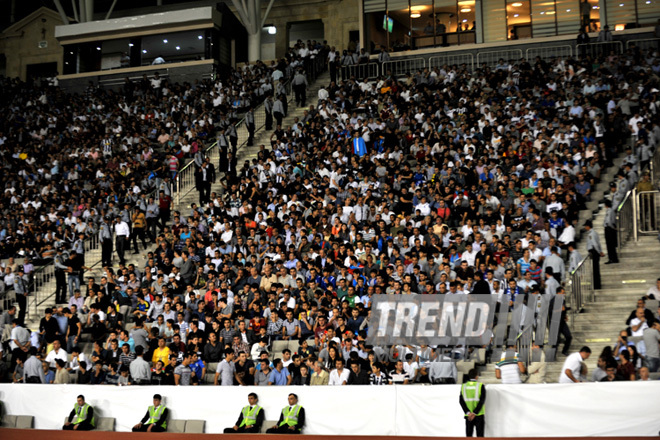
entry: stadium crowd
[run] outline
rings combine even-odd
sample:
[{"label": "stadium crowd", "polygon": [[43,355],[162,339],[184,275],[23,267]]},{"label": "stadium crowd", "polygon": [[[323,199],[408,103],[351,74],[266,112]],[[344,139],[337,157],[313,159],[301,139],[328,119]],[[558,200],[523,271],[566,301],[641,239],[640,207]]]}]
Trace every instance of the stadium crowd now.
[{"label": "stadium crowd", "polygon": [[[38,329],[26,330],[14,307],[3,314],[5,353],[12,352],[8,375],[16,382],[119,384],[318,385],[416,383],[451,383],[457,379],[440,348],[424,346],[373,347],[366,343],[373,294],[484,294],[524,296],[530,308],[563,293],[562,281],[581,259],[574,244],[579,237],[578,213],[591,198],[620,201],[652,156],[660,135],[658,120],[659,54],[635,50],[593,58],[504,61],[469,72],[465,65],[419,70],[399,80],[387,73],[376,81],[349,78],[320,89],[317,101],[287,128],[275,124],[270,141],[252,162],[222,168],[227,188],[203,203],[171,213],[170,185],[182,159],[191,158],[204,169],[204,141],[229,137],[239,111],[277,92],[272,86],[304,66],[310,47],[295,47],[279,64],[268,67],[261,63],[233,72],[227,80],[180,85],[146,80],[113,93],[91,87],[83,97],[3,79],[1,101],[7,103],[1,137],[4,168],[0,241],[4,256],[32,257],[33,263],[5,265],[4,288],[19,291],[36,263],[68,253],[62,269],[78,279],[58,293],[58,306],[47,310]],[[103,278],[84,278],[80,239],[109,231],[113,221],[115,235],[125,235],[118,264],[106,261]],[[593,192],[604,169],[625,149],[626,158],[608,195]],[[125,260],[123,250],[138,249],[137,237],[146,248],[145,236],[157,244],[142,268]],[[564,323],[565,353],[570,349],[570,331]],[[448,354],[453,359],[469,356],[464,348]],[[329,55],[331,71],[340,60]],[[149,199],[152,190],[161,192],[157,199]]]}]

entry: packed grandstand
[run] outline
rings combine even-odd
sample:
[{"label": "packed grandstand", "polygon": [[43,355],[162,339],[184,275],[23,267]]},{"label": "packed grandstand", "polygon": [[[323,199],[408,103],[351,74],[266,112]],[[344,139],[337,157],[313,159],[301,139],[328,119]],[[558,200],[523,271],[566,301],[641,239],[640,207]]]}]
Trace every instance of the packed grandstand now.
[{"label": "packed grandstand", "polygon": [[[500,361],[492,358],[489,340],[481,348],[452,347],[447,357],[441,349],[424,345],[372,346],[367,341],[373,295],[427,294],[427,295],[496,294],[499,300],[524,296],[526,305],[537,293],[550,298],[562,293],[569,272],[579,260],[575,241],[580,239],[579,214],[590,200],[619,202],[628,189],[649,183],[642,177],[660,139],[658,121],[660,59],[657,51],[632,48],[619,56],[605,51],[589,57],[501,60],[495,67],[479,66],[474,72],[465,65],[424,68],[399,78],[387,72],[375,80],[349,77],[341,56],[325,44],[310,42],[292,47],[282,60],[236,68],[224,77],[177,85],[158,77],[128,80],[120,90],[105,90],[91,83],[84,94],[68,94],[51,81],[0,80],[2,193],[0,194],[0,255],[4,258],[0,295],[16,299],[2,314],[2,381],[94,385],[379,385],[456,383],[458,376],[452,361],[470,359],[474,350],[484,354],[480,363]],[[600,355],[597,371],[584,372],[583,380],[633,380],[658,370],[658,345],[650,346],[656,312],[639,310],[624,324],[619,343]],[[312,99],[302,118],[284,126],[272,124],[288,112],[282,84],[310,64],[308,57],[322,57],[334,77]],[[251,162],[236,163],[236,122],[266,99],[271,139]],[[30,292],[31,273],[46,264],[55,264],[57,291],[37,326],[27,326],[20,296]],[[201,203],[177,208],[172,203],[177,173],[187,163],[194,162]],[[103,276],[90,277],[84,260],[85,239],[104,243]],[[503,383],[516,383],[531,378],[516,360],[498,363]],[[607,194],[594,192],[601,177],[619,155],[626,156]],[[209,163],[205,148],[216,142],[222,150],[219,163]],[[222,182],[222,191],[204,194],[205,182]],[[570,350],[570,329],[562,329],[563,352]],[[626,324],[646,345],[627,340]],[[659,300],[657,288],[646,295]]]}]

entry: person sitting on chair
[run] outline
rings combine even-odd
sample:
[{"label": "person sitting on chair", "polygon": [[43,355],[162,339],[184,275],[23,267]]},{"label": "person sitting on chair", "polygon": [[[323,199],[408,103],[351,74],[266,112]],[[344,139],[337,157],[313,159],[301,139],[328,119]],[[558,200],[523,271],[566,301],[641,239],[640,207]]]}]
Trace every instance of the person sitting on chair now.
[{"label": "person sitting on chair", "polygon": [[266,431],[267,433],[290,434],[300,434],[305,422],[305,412],[303,407],[297,404],[298,400],[298,396],[292,393],[288,395],[288,401],[289,405],[283,408],[278,423]]},{"label": "person sitting on chair", "polygon": [[153,405],[148,407],[148,409],[145,415],[139,423],[135,425],[132,429],[133,432],[165,432],[167,428],[168,409],[165,405],[161,405],[162,397],[159,393],[153,396]]},{"label": "person sitting on chair", "polygon": [[65,430],[70,430],[87,431],[95,429],[95,425],[94,408],[85,402],[85,398],[82,394],[77,397],[77,402],[74,406],[74,408],[69,415],[68,419],[62,429]]},{"label": "person sitting on chair", "polygon": [[224,433],[257,433],[261,432],[261,428],[265,417],[265,411],[258,404],[258,397],[256,393],[250,393],[248,396],[248,405],[243,408],[236,423],[233,427],[224,429]]}]

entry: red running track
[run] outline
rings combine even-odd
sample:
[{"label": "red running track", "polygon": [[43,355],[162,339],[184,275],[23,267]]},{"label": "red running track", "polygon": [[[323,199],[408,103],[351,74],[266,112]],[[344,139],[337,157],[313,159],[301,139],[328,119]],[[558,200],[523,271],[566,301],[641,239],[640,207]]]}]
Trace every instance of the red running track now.
[{"label": "red running track", "polygon": [[[35,436],[48,440],[90,440],[90,434],[97,440],[124,440],[128,439],[143,440],[171,440],[175,439],[190,440],[198,439],[201,434],[163,433],[145,433],[111,432],[94,431],[90,432],[81,432],[46,430],[28,430],[0,428],[0,440],[34,440]],[[308,435],[290,436],[271,434],[203,434],[205,439],[230,440],[244,440],[248,438],[258,440],[274,440],[278,439],[289,440],[293,438],[303,440],[382,440],[384,436],[326,436]],[[630,440],[637,439],[636,437],[590,437],[590,440]],[[396,438],[402,440],[431,440],[439,437],[418,437],[402,436]],[[555,439],[566,440],[584,440],[584,437],[555,437]],[[452,440],[465,440],[461,438],[444,437],[443,439]],[[525,439],[525,437],[508,438],[518,440]],[[542,440],[552,440],[552,437],[546,437]]]}]

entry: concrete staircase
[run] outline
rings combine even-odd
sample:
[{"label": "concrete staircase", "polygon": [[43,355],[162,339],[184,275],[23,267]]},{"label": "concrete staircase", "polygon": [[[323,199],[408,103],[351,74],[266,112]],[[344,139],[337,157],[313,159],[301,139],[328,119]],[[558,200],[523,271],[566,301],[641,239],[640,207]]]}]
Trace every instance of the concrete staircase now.
[{"label": "concrete staircase", "polygon": [[[328,72],[323,72],[307,89],[307,107],[296,107],[295,101],[292,94],[289,98],[288,109],[288,115],[283,119],[282,124],[283,131],[287,129],[295,123],[295,118],[302,119],[304,111],[309,109],[309,105],[316,105],[317,101],[318,91],[322,86],[329,84],[330,80],[330,76]],[[270,138],[273,131],[268,131],[263,128],[255,133],[254,146],[249,146],[245,145],[237,150],[237,167],[242,169],[242,164],[247,160],[251,161],[257,157],[262,145],[265,151],[270,151]],[[182,212],[187,211],[193,202],[199,204],[199,193],[194,188],[180,199],[179,203],[173,207],[174,209]],[[224,191],[224,187],[220,184],[220,179],[217,179],[216,183],[212,185],[211,191],[221,195]]]},{"label": "concrete staircase", "polygon": [[[602,289],[594,291],[594,300],[587,303],[569,327],[573,336],[570,352],[575,352],[585,345],[591,348],[593,355],[585,362],[589,369],[588,377],[596,366],[598,357],[605,346],[615,346],[619,331],[626,328],[625,322],[631,312],[636,306],[636,300],[646,293],[660,275],[660,264],[658,242],[655,236],[640,236],[638,242],[630,242],[618,250],[619,264],[606,265],[607,255],[601,259],[601,275]],[[577,229],[579,234],[586,219],[592,219],[595,231],[599,234],[604,253],[606,250],[603,224],[606,210],[599,202],[604,194],[609,191],[609,184],[614,178],[624,158],[620,157],[614,161],[614,165],[601,175],[601,181],[593,192],[593,199],[586,204],[587,209],[581,211]],[[554,362],[548,362],[545,381],[549,383],[557,382],[561,372],[561,368],[566,357],[559,352]],[[494,361],[483,367],[479,379],[484,383],[501,383],[495,376]],[[585,240],[578,235],[576,238],[580,254],[584,257],[588,254]]]},{"label": "concrete staircase", "polygon": [[[29,313],[26,319],[27,329],[38,330],[40,320],[46,308],[56,306],[54,294],[56,286],[54,277],[51,277],[38,291],[33,293],[40,305],[36,307],[36,314],[33,300],[29,301]],[[294,123],[296,117],[300,119],[309,105],[316,105],[318,93],[321,86],[329,84],[330,76],[328,72],[324,72],[316,78],[314,82],[310,84],[307,90],[307,107],[296,107],[293,94],[289,96],[288,114],[283,120],[282,125],[285,130]],[[265,145],[265,149],[270,150],[270,137],[272,132],[262,128],[255,133],[254,146],[249,147],[245,145],[238,149],[237,163],[240,168],[243,162],[257,157],[261,145]],[[94,277],[98,284],[101,277],[105,275],[100,263],[101,257],[101,247],[97,249],[88,250],[85,255],[85,264],[93,269],[85,273],[85,283],[88,277]],[[199,203],[199,193],[193,186],[179,202],[173,206],[173,211],[187,212],[192,203]],[[140,254],[135,256],[127,251],[126,256],[127,263],[133,263],[142,268],[146,262],[146,254],[150,251],[155,249],[155,245],[150,245],[147,249],[143,249],[139,241]],[[224,191],[217,178],[218,183],[214,184],[211,191],[220,194]],[[247,132],[242,129],[239,133],[239,141],[241,144],[247,136]],[[117,255],[113,252],[113,264],[118,263]],[[82,285],[81,290],[84,296],[85,291]]]}]

